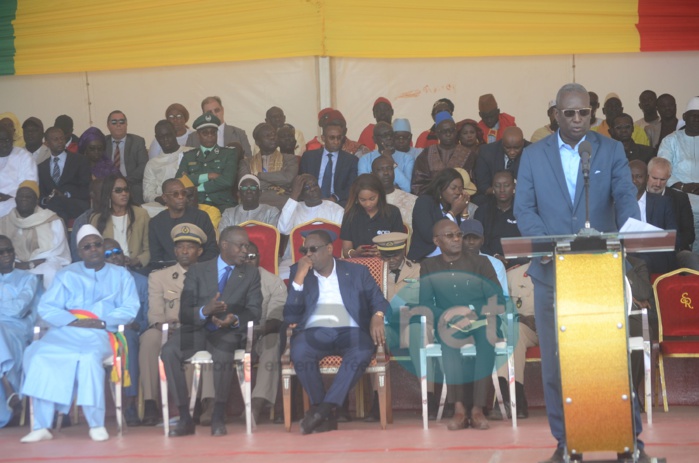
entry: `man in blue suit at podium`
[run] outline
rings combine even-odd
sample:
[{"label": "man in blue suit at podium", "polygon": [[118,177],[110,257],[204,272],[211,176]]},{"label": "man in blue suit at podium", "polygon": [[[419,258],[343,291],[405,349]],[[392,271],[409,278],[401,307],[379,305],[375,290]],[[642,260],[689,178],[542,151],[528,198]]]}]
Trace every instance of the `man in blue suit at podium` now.
[{"label": "man in blue suit at podium", "polygon": [[[581,142],[588,141],[591,145],[589,205],[591,227],[601,232],[615,232],[631,217],[640,220],[640,211],[635,197],[636,189],[633,184],[623,146],[619,142],[589,131],[591,111],[589,94],[583,86],[573,83],[564,85],[557,93],[555,112],[559,128],[557,133],[525,148],[519,167],[514,213],[522,236],[569,235],[578,233],[585,226],[586,212],[583,177],[578,149]],[[558,446],[552,457],[544,463],[564,462],[565,444],[565,433],[555,327],[554,298],[554,265],[549,257],[533,259],[528,272],[534,283],[536,325],[539,336],[542,360],[542,372],[546,407],[551,432],[558,442]],[[636,433],[641,433],[641,424],[639,408],[635,406]],[[639,440],[640,462],[651,462],[643,450],[643,442]],[[619,461],[631,460],[631,455],[620,454]],[[572,455],[580,459],[582,455]]]}]

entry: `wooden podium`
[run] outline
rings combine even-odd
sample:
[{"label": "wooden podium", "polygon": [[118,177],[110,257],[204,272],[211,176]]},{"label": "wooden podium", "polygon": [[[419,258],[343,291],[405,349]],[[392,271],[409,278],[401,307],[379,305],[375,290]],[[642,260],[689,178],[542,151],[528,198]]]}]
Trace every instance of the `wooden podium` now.
[{"label": "wooden podium", "polygon": [[674,250],[675,231],[654,232],[571,235],[503,239],[502,244],[507,258],[526,257],[550,257],[554,259],[555,271],[555,287],[554,304],[558,353],[566,439],[566,462],[572,455],[596,451],[631,452],[636,454],[633,412],[633,396],[629,357],[627,305],[625,290],[625,252],[658,252]]}]

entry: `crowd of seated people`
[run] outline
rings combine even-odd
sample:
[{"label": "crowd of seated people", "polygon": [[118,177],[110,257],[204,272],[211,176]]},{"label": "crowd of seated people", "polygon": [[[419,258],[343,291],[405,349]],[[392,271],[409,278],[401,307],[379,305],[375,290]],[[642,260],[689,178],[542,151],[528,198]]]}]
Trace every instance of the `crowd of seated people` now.
[{"label": "crowd of seated people", "polygon": [[[511,115],[501,112],[492,93],[479,97],[477,118],[455,118],[458,111],[449,99],[439,99],[432,108],[433,125],[414,141],[409,119],[395,117],[390,100],[378,98],[372,108],[376,123],[366,127],[356,141],[349,139],[347,123],[339,109],[325,108],[318,115],[319,136],[308,142],[278,107],[271,107],[252,133],[252,146],[244,130],[225,123],[223,105],[219,97],[206,97],[196,118],[178,102],[166,107],[164,119],[155,123],[150,145],[140,136],[129,133],[127,117],[120,109],[110,112],[105,123],[108,134],[93,126],[74,136],[72,118],[62,114],[50,128],[34,116],[22,123],[11,113],[0,114],[0,319],[0,358],[13,358],[2,371],[0,424],[17,418],[21,368],[30,368],[48,347],[33,348],[22,364],[22,352],[30,343],[25,328],[39,315],[61,336],[76,342],[66,327],[103,328],[96,321],[83,321],[67,310],[84,308],[72,293],[89,284],[84,275],[115,265],[125,269],[105,276],[94,315],[110,330],[119,322],[128,326],[132,387],[125,388],[127,425],[156,425],[159,419],[157,371],[160,325],[168,322],[176,337],[188,330],[199,347],[212,349],[215,362],[231,362],[216,343],[241,346],[246,320],[263,321],[266,351],[258,351],[269,365],[252,398],[256,417],[275,402],[279,375],[277,334],[282,326],[310,326],[327,336],[345,335],[345,327],[367,329],[367,346],[394,335],[379,328],[400,305],[394,299],[428,307],[439,317],[467,298],[477,319],[490,294],[520,299],[522,335],[516,364],[522,366],[525,349],[538,343],[530,295],[525,295],[527,259],[507,259],[500,239],[520,236],[513,208],[520,156],[531,146],[557,136],[560,117],[589,117],[592,130],[621,142],[630,165],[643,222],[678,231],[675,252],[640,256],[652,274],[684,267],[699,269],[695,229],[699,222],[699,162],[695,157],[699,123],[699,97],[692,98],[679,116],[673,96],[645,90],[638,98],[643,117],[634,122],[615,93],[606,96],[598,119],[599,97],[590,91],[590,106],[571,116],[556,107],[556,100],[541,103],[550,120],[527,140]],[[450,403],[456,405],[448,429],[487,429],[487,379],[494,359],[484,334],[476,332],[479,357],[474,363],[461,357],[458,344],[444,349]],[[367,281],[364,273],[351,266],[354,258],[383,258],[395,276],[394,285],[401,283],[420,296],[407,298],[398,291],[389,291],[388,303],[372,290],[369,298],[356,302],[336,284],[350,274]],[[302,433],[334,429],[333,408],[341,408],[347,388],[358,380],[349,374],[326,401],[312,374],[301,381],[312,393],[312,408],[302,422]],[[190,351],[169,342],[162,351],[181,419],[171,436],[193,434],[194,420],[189,414],[186,386],[178,366]],[[257,268],[259,252],[239,224],[252,220],[275,226],[281,234],[279,275]],[[214,435],[224,435],[229,375],[217,373],[204,379],[204,394]],[[47,413],[66,408],[64,399],[30,385],[23,392],[45,402],[40,425],[26,441],[49,440]],[[306,244],[292,253],[290,236],[296,227],[318,220],[337,226],[335,230],[305,236]],[[444,278],[446,268],[481,276],[469,294],[446,290],[445,282],[468,286],[466,277]],[[320,316],[327,307],[346,307],[339,331],[326,332]],[[90,408],[91,438],[104,441],[103,408]],[[522,372],[517,370],[518,417],[527,417]],[[234,270],[249,293],[226,291],[226,281]],[[147,405],[143,418],[136,413],[135,397],[140,386]],[[298,347],[291,356],[300,361],[312,353]],[[341,240],[342,256],[332,255],[334,241]],[[468,323],[455,321],[448,328],[458,331]],[[366,346],[356,357],[366,364]],[[324,352],[339,348],[328,340]],[[89,336],[89,342],[102,343],[102,337]],[[65,286],[72,278],[80,281],[76,287]],[[45,302],[43,292],[59,299]],[[108,288],[122,295],[109,298]],[[330,293],[317,295],[319,285]],[[136,284],[114,280],[132,278]],[[212,272],[207,286],[204,272]],[[472,315],[458,312],[462,320]]]}]

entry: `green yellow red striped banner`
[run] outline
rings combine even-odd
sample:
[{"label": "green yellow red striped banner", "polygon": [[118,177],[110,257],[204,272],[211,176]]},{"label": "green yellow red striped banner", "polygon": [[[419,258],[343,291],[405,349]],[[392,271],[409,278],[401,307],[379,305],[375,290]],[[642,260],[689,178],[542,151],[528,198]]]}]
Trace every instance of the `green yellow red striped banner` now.
[{"label": "green yellow red striped banner", "polygon": [[473,0],[438,4],[424,0],[210,0],[204,2],[185,0],[66,0],[59,2],[40,0],[1,0],[0,5],[0,73],[21,75],[122,69],[319,55],[362,58],[403,58],[534,55],[699,50],[699,2],[692,0],[590,0],[577,2],[554,0]]}]

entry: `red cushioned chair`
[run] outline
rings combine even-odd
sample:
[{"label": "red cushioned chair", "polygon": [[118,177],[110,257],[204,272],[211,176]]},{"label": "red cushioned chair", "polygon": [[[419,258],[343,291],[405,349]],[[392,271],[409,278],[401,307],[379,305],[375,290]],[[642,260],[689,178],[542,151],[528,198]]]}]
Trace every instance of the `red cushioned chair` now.
[{"label": "red cushioned chair", "polygon": [[333,256],[337,258],[342,258],[342,242],[339,237],[340,233],[340,227],[339,225],[321,218],[318,218],[299,225],[293,228],[290,235],[290,241],[292,262],[295,263],[300,259],[299,248],[303,245],[304,239],[302,233],[313,230],[322,229],[333,231],[337,237],[333,244]]},{"label": "red cushioned chair", "polygon": [[271,225],[261,222],[253,220],[248,220],[239,225],[245,228],[248,234],[250,241],[254,243],[258,247],[260,259],[260,266],[273,274],[278,275],[278,258],[280,242],[280,234],[277,228]]},{"label": "red cushioned chair", "polygon": [[[393,422],[392,417],[389,356],[384,347],[379,345],[375,354],[364,373],[375,375],[378,390],[381,428],[385,430],[388,424]],[[287,331],[287,338],[286,349],[282,356],[282,381],[285,427],[286,431],[291,431],[291,376],[296,375],[295,369],[290,357],[290,351],[292,330],[290,327]],[[359,258],[351,259],[351,262],[366,266],[386,297],[386,291],[387,265],[379,258]],[[342,362],[342,356],[327,356],[320,360],[319,365],[321,374],[337,374]],[[356,387],[357,399],[357,415],[362,418],[364,414],[363,387],[363,379],[359,380]],[[304,390],[304,408],[306,412],[310,406],[308,396]]]},{"label": "red cushioned chair", "polygon": [[681,358],[699,358],[699,272],[686,268],[682,268],[659,276],[655,281],[653,286],[658,316],[659,331],[658,336],[659,348],[658,359],[664,411],[668,412],[666,385],[664,371],[664,358],[676,357]]}]

